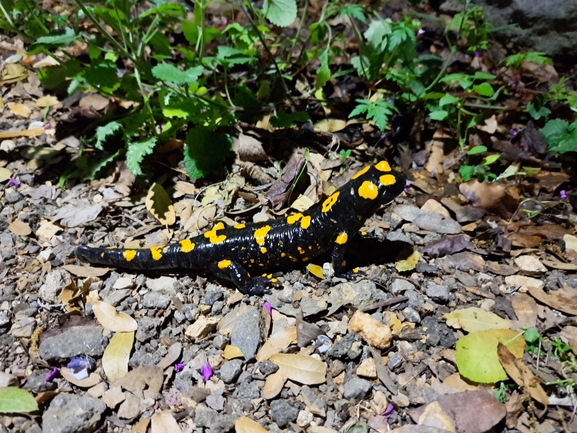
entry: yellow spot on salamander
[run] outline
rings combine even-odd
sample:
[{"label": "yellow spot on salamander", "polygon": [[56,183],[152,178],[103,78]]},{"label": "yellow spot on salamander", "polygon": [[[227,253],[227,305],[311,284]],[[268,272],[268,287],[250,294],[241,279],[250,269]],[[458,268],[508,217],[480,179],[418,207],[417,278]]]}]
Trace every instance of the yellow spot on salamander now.
[{"label": "yellow spot on salamander", "polygon": [[100,255],[101,258],[104,258],[105,254],[103,251]]},{"label": "yellow spot on salamander", "polygon": [[227,268],[231,265],[231,261],[227,259],[225,260],[223,260],[219,261],[217,265],[219,269],[223,269]]},{"label": "yellow spot on salamander", "polygon": [[348,236],[346,232],[343,232],[338,235],[335,241],[338,244],[344,244],[347,242],[348,238]]},{"label": "yellow spot on salamander", "polygon": [[278,279],[276,278],[272,278],[269,280],[273,283],[277,283],[278,281]]},{"label": "yellow spot on salamander", "polygon": [[237,229],[242,229],[246,227],[247,226],[243,223],[242,223],[235,225],[234,228]]},{"label": "yellow spot on salamander", "polygon": [[299,213],[296,213],[296,214],[288,216],[287,219],[287,223],[290,225],[294,224],[297,221],[303,217],[303,214]]},{"label": "yellow spot on salamander", "polygon": [[219,235],[216,233],[218,230],[222,230],[225,226],[222,222],[219,222],[210,230],[204,233],[204,237],[208,239],[210,243],[215,244],[223,242],[226,238],[226,235]]},{"label": "yellow spot on salamander", "polygon": [[392,185],[396,183],[396,179],[394,175],[390,174],[388,174],[380,176],[379,180],[382,185],[387,186]]},{"label": "yellow spot on salamander", "polygon": [[194,249],[195,245],[190,239],[184,239],[186,240],[181,240],[179,243],[181,247],[180,246],[180,251],[184,253],[188,253],[190,252]]},{"label": "yellow spot on salamander", "polygon": [[370,166],[366,166],[354,175],[351,179],[355,179],[361,176],[367,172],[370,168]]},{"label": "yellow spot on salamander", "polygon": [[267,248],[265,247],[261,247],[260,250],[262,254],[265,254],[267,252]]},{"label": "yellow spot on salamander", "polygon": [[306,215],[308,216],[305,216],[301,219],[300,224],[302,229],[307,229],[310,225],[311,220],[311,216],[310,215]]},{"label": "yellow spot on salamander", "polygon": [[281,256],[282,258],[286,257],[286,253],[285,252],[281,252]]},{"label": "yellow spot on salamander", "polygon": [[300,254],[304,254],[305,252],[305,251],[302,247],[298,246],[297,249],[299,253]]},{"label": "yellow spot on salamander", "polygon": [[258,245],[262,245],[265,241],[265,237],[270,230],[272,228],[268,225],[262,227],[257,229],[254,233],[254,237]]},{"label": "yellow spot on salamander", "polygon": [[376,164],[375,167],[378,170],[384,172],[390,172],[391,170],[391,168],[388,162],[383,160]]},{"label": "yellow spot on salamander", "polygon": [[361,197],[366,199],[373,200],[378,197],[378,186],[373,183],[370,181],[364,181],[358,189],[358,192]]},{"label": "yellow spot on salamander", "polygon": [[160,247],[154,247],[150,248],[151,255],[153,260],[157,261],[161,259],[163,255],[162,252],[162,248]]},{"label": "yellow spot on salamander", "polygon": [[340,192],[341,191],[336,191],[324,201],[321,208],[322,212],[328,212],[333,206],[336,202],[339,196]]}]

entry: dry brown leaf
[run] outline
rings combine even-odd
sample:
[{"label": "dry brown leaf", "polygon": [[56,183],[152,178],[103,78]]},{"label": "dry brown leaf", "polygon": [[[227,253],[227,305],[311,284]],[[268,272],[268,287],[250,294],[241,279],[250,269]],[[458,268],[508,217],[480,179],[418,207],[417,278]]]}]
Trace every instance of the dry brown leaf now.
[{"label": "dry brown leaf", "polygon": [[268,400],[272,399],[279,395],[287,379],[288,378],[278,372],[275,372],[267,377],[264,386],[262,390],[262,397]]},{"label": "dry brown leaf", "polygon": [[85,388],[89,388],[96,385],[102,381],[102,377],[98,374],[93,372],[87,378],[79,380],[73,374],[67,367],[63,367],[60,369],[60,373],[64,379],[78,387]]},{"label": "dry brown leaf", "polygon": [[28,130],[17,131],[13,130],[4,131],[0,132],[0,139],[4,139],[22,137],[26,136],[27,137],[33,137],[41,135],[45,132],[45,127],[43,126],[32,129]]},{"label": "dry brown leaf", "polygon": [[104,275],[109,272],[110,268],[104,267],[97,267],[74,265],[65,265],[62,267],[72,274],[79,277],[99,277]]},{"label": "dry brown leaf", "polygon": [[224,350],[223,355],[224,358],[230,360],[230,359],[241,358],[244,356],[241,350],[237,346],[231,345],[227,345]]},{"label": "dry brown leaf", "polygon": [[472,385],[463,380],[462,376],[458,373],[454,373],[446,378],[442,383],[442,385],[448,387],[452,389],[460,392],[467,391],[472,391],[477,389],[477,386]]},{"label": "dry brown leaf", "polygon": [[505,187],[496,183],[480,182],[476,179],[462,184],[459,187],[460,190],[467,199],[472,202],[475,207],[487,210],[497,207],[500,202],[505,197],[506,191]]},{"label": "dry brown leaf", "polygon": [[256,422],[245,416],[237,419],[234,424],[235,430],[236,433],[266,433],[269,431],[260,424]]},{"label": "dry brown leaf", "polygon": [[304,384],[309,385],[324,383],[326,379],[326,372],[327,368],[326,364],[312,357],[295,354],[279,354],[281,353],[270,356],[269,360],[273,362],[279,366],[278,373],[283,375],[293,381]]},{"label": "dry brown leaf", "polygon": [[259,351],[256,356],[256,360],[260,362],[264,361],[270,358],[271,355],[278,353],[282,350],[286,348],[291,344],[296,341],[297,336],[297,332],[296,327],[289,327],[291,328],[286,328],[272,335],[263,345]]},{"label": "dry brown leaf", "polygon": [[519,326],[535,327],[537,323],[537,303],[533,298],[526,294],[517,292],[511,299],[512,306],[515,313],[517,317]]},{"label": "dry brown leaf", "polygon": [[348,125],[347,121],[341,119],[329,118],[320,120],[320,121],[314,124],[314,130],[317,132],[335,132],[339,131],[343,129]]},{"label": "dry brown leaf", "polygon": [[419,418],[418,423],[419,425],[423,425],[440,428],[445,430],[449,432],[455,432],[455,427],[453,422],[451,418],[445,413],[441,407],[438,402],[433,402],[427,406],[424,411]]},{"label": "dry brown leaf", "polygon": [[12,171],[4,167],[0,167],[0,182],[4,182],[8,180],[12,177],[13,173]]},{"label": "dry brown leaf", "polygon": [[264,150],[261,142],[252,136],[241,133],[233,139],[232,150],[236,153],[241,161],[248,161],[253,162],[264,161],[268,161],[269,158],[267,154]]},{"label": "dry brown leaf", "polygon": [[147,433],[148,429],[148,425],[150,424],[150,418],[145,418],[140,420],[134,424],[131,430],[131,433]]},{"label": "dry brown leaf", "polygon": [[114,334],[104,352],[102,359],[102,367],[109,381],[112,382],[125,376],[128,372],[128,362],[130,357],[130,353],[133,347],[134,339],[134,332],[119,332]]},{"label": "dry brown leaf", "polygon": [[26,223],[17,219],[16,219],[8,226],[8,230],[17,236],[28,236],[32,231],[29,225],[29,224]]},{"label": "dry brown leaf", "polygon": [[109,104],[109,100],[99,94],[95,93],[94,94],[90,94],[82,97],[78,103],[79,107],[86,109],[92,109],[98,111],[105,109]]},{"label": "dry brown leaf", "polygon": [[182,430],[178,424],[172,413],[168,410],[164,410],[164,411],[156,413],[152,416],[151,421],[151,433],[182,433]]},{"label": "dry brown leaf", "polygon": [[539,301],[546,305],[570,315],[577,315],[577,290],[566,285],[562,288],[548,293],[544,292],[542,288],[532,287],[528,287],[529,294]]},{"label": "dry brown leaf", "polygon": [[121,312],[117,312],[114,306],[99,300],[89,299],[90,303],[92,301],[94,314],[100,324],[106,329],[113,332],[129,332],[136,331],[138,326],[136,320],[127,314]]},{"label": "dry brown leaf", "polygon": [[6,104],[6,107],[14,114],[22,117],[27,118],[31,115],[32,111],[28,106],[24,104],[10,102]]},{"label": "dry brown leaf", "polygon": [[147,210],[162,224],[166,226],[169,226],[174,224],[176,220],[176,216],[175,211],[168,194],[164,188],[159,184],[155,182],[149,189],[145,202]]},{"label": "dry brown leaf", "polygon": [[53,237],[57,233],[62,230],[62,228],[47,220],[42,220],[39,227],[35,233],[38,238],[46,241],[50,241]]},{"label": "dry brown leaf", "polygon": [[52,95],[46,95],[42,97],[41,97],[36,100],[36,105],[41,108],[50,107],[59,104],[59,101],[57,97]]},{"label": "dry brown leaf", "polygon": [[510,378],[519,386],[525,389],[531,396],[534,399],[546,407],[548,404],[548,396],[540,384],[538,379],[524,363],[522,359],[518,359],[505,345],[499,343],[497,349],[499,360]]}]

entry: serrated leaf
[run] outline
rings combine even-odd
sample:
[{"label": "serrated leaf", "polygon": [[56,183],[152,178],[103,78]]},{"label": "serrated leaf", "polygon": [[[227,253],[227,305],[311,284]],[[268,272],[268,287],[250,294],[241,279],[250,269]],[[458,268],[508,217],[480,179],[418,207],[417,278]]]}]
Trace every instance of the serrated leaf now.
[{"label": "serrated leaf", "polygon": [[119,332],[114,334],[104,352],[102,358],[102,367],[109,381],[112,382],[125,376],[128,372],[128,364],[134,341],[134,332]]},{"label": "serrated leaf", "polygon": [[297,7],[296,0],[265,0],[263,8],[266,18],[272,23],[280,27],[286,27],[290,25],[295,21],[297,14]]},{"label": "serrated leaf", "polygon": [[6,387],[0,389],[0,413],[29,413],[38,410],[38,405],[31,393],[26,390],[15,387]]},{"label": "serrated leaf", "polygon": [[156,144],[157,140],[155,137],[151,137],[151,138],[145,141],[137,142],[132,142],[128,143],[128,150],[126,156],[126,162],[128,167],[134,175],[142,175],[143,173],[141,168],[141,164],[145,156],[151,154]]},{"label": "serrated leaf", "polygon": [[286,377],[291,380],[304,384],[309,385],[324,383],[326,379],[326,372],[327,368],[326,364],[314,358],[308,356],[295,354],[279,354],[281,353],[272,355],[269,359],[279,366],[278,373]]},{"label": "serrated leaf", "polygon": [[98,149],[103,150],[103,146],[102,145],[105,141],[107,137],[112,135],[116,132],[122,128],[122,125],[117,122],[113,121],[103,126],[96,127],[96,133],[95,135],[97,140],[94,146]]},{"label": "serrated leaf", "polygon": [[184,71],[171,64],[160,64],[152,67],[152,73],[157,79],[175,84],[190,84],[195,83],[202,74],[204,68],[200,65],[186,69]]},{"label": "serrated leaf", "polygon": [[560,119],[554,119],[547,122],[544,127],[540,130],[545,140],[549,144],[548,151],[557,152],[562,154],[570,151],[577,152],[577,121],[569,124],[564,120]]},{"label": "serrated leaf", "polygon": [[460,374],[473,382],[491,384],[507,378],[507,375],[500,362],[497,353],[497,345],[501,343],[506,346],[518,359],[523,356],[525,345],[525,341],[520,333],[509,329],[492,329],[490,330],[480,331],[469,334],[458,341],[456,347],[456,363]]},{"label": "serrated leaf", "polygon": [[175,224],[175,209],[168,194],[161,184],[155,182],[149,189],[145,202],[146,208],[159,222],[165,226],[169,226]]},{"label": "serrated leaf", "polygon": [[221,168],[223,164],[230,154],[232,141],[228,135],[216,133],[203,126],[197,126],[190,130],[185,140],[184,157],[185,167],[188,175],[193,179],[199,179]]},{"label": "serrated leaf", "polygon": [[387,36],[392,32],[390,23],[384,20],[375,20],[370,23],[369,27],[363,35],[366,39],[373,47],[376,51],[384,51],[387,45],[388,41]]},{"label": "serrated leaf", "polygon": [[344,4],[341,8],[338,17],[349,16],[356,19],[362,23],[366,23],[366,18],[364,12],[365,6],[356,4]]},{"label": "serrated leaf", "polygon": [[446,314],[442,317],[446,320],[447,325],[456,328],[461,328],[468,332],[480,331],[490,329],[510,329],[511,325],[510,322],[493,313],[477,307],[470,307],[472,308],[459,309]]}]

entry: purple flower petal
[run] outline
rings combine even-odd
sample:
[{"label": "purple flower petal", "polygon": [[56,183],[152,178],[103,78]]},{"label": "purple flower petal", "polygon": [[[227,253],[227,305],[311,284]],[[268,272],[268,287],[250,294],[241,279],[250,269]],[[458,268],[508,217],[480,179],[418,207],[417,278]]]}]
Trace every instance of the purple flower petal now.
[{"label": "purple flower petal", "polygon": [[272,305],[268,302],[264,302],[262,306],[264,307],[262,308],[266,308],[270,316],[272,316]]},{"label": "purple flower petal", "polygon": [[17,188],[20,186],[20,182],[16,179],[14,178],[10,178],[9,182],[12,187]]},{"label": "purple flower petal", "polygon": [[209,379],[210,379],[213,374],[213,371],[211,367],[208,363],[208,362],[202,366],[200,370],[201,373],[206,383]]},{"label": "purple flower petal", "polygon": [[184,364],[180,363],[176,363],[174,367],[176,372],[179,372],[183,370],[184,368]]},{"label": "purple flower petal", "polygon": [[388,418],[394,413],[395,409],[393,404],[389,402],[387,408],[383,414],[383,416],[384,416]]},{"label": "purple flower petal", "polygon": [[45,378],[45,382],[48,382],[55,378],[59,373],[59,369],[55,367],[52,370]]},{"label": "purple flower petal", "polygon": [[564,200],[568,199],[567,192],[566,190],[561,190],[559,194],[560,194],[560,198]]}]

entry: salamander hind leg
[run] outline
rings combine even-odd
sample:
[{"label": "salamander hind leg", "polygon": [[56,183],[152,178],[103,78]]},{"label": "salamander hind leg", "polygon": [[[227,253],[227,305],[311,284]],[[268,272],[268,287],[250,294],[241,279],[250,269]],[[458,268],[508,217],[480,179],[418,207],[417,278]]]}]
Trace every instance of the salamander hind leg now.
[{"label": "salamander hind leg", "polygon": [[218,278],[234,283],[240,292],[250,295],[255,295],[259,296],[271,293],[267,286],[270,284],[270,280],[262,276],[251,277],[245,267],[241,264],[237,262],[225,259],[218,262],[218,263],[211,265],[209,271]]}]

